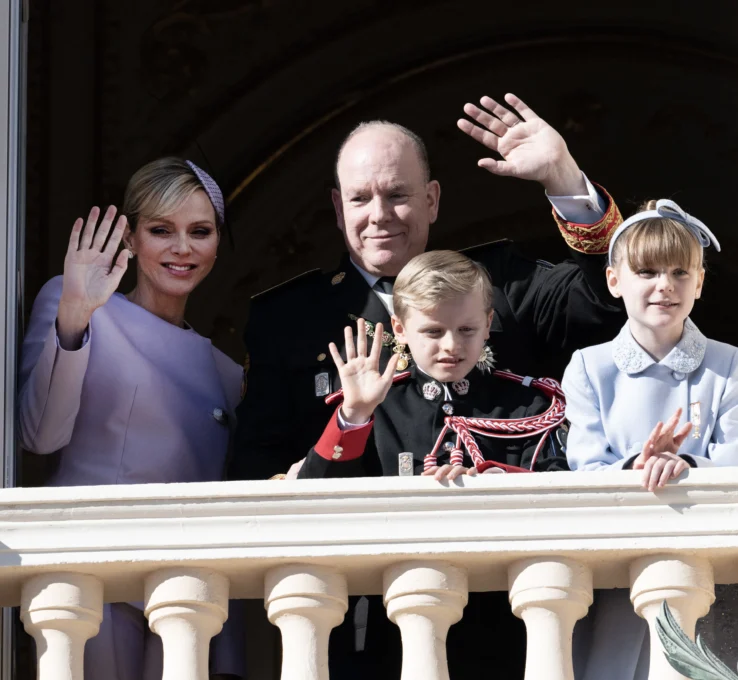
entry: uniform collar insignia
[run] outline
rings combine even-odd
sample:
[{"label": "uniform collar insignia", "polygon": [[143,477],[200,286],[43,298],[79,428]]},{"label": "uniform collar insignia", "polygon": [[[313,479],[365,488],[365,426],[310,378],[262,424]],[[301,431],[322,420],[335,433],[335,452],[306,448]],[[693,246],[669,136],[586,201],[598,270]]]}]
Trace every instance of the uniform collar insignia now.
[{"label": "uniform collar insignia", "polygon": [[[703,361],[707,345],[707,339],[689,318],[685,322],[684,329],[681,339],[666,357],[659,363],[674,371],[687,374],[696,370]],[[639,373],[657,362],[636,342],[630,331],[627,322],[613,342],[613,359],[618,369],[628,374],[634,374]]]},{"label": "uniform collar insignia", "polygon": [[424,398],[429,401],[436,401],[444,392],[443,384],[436,380],[426,373],[418,365],[412,365],[411,370],[418,389]]},{"label": "uniform collar insignia", "polygon": [[432,380],[425,383],[422,388],[423,396],[426,400],[435,401],[441,394],[443,390],[439,384],[436,381]]},{"label": "uniform collar insignia", "polygon": [[461,396],[465,396],[469,391],[470,386],[470,382],[466,377],[452,383],[452,388],[457,394]]}]

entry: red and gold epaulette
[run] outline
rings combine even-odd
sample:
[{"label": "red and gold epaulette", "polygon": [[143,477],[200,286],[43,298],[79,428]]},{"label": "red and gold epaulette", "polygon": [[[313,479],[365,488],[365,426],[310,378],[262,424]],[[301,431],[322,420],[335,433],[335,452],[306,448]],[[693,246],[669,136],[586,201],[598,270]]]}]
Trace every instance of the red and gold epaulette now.
[{"label": "red and gold epaulette", "polygon": [[[324,402],[328,405],[339,404],[343,401],[343,389],[339,389],[326,397]],[[411,371],[405,371],[393,375],[392,384],[400,383],[411,375]]]},{"label": "red and gold epaulette", "polygon": [[607,191],[600,185],[594,184],[598,189],[608,200],[608,207],[602,218],[594,224],[583,224],[568,222],[562,219],[554,208],[553,216],[562,235],[568,246],[574,250],[587,254],[600,255],[608,253],[610,240],[615,230],[622,222],[622,216],[617,205]]}]

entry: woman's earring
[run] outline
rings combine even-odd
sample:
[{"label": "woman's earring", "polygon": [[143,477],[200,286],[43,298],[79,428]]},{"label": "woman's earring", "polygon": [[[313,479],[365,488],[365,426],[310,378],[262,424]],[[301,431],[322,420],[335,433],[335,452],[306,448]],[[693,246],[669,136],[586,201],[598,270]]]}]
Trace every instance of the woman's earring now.
[{"label": "woman's earring", "polygon": [[134,257],[134,253],[130,250],[128,252],[128,258],[131,259]]},{"label": "woman's earring", "polygon": [[492,350],[485,344],[478,360],[476,366],[480,371],[489,373],[492,371],[495,362]]},{"label": "woman's earring", "polygon": [[396,343],[393,348],[393,352],[400,355],[396,368],[397,371],[403,371],[407,369],[411,358],[410,353],[406,350],[406,345],[401,343]]}]

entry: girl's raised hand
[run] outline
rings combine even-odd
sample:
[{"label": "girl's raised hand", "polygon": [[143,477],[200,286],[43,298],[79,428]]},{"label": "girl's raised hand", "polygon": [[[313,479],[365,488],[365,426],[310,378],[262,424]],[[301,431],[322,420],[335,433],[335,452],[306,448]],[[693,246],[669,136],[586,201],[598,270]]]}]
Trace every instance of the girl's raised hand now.
[{"label": "girl's raised hand", "polygon": [[129,251],[124,249],[116,256],[127,222],[124,216],[120,216],[111,232],[117,209],[110,205],[98,227],[99,207],[92,208],[85,223],[80,217],[74,222],[65,259],[63,281],[57,323],[60,341],[65,349],[74,349],[79,343],[93,312],[108,301],[117,288],[128,265]]},{"label": "girl's raised hand", "polygon": [[670,479],[675,478],[690,467],[686,461],[677,455],[679,450],[692,428],[692,424],[688,422],[676,431],[682,412],[680,407],[665,425],[659,421],[649,436],[643,447],[641,454],[637,457],[633,464],[633,469],[644,469],[643,487],[653,492],[657,487],[663,487]]},{"label": "girl's raised hand", "polygon": [[677,426],[682,414],[682,409],[678,408],[677,410],[665,425],[660,422],[656,425],[644,445],[641,453],[633,464],[633,469],[642,469],[649,458],[655,454],[667,452],[676,455],[692,428],[692,424],[688,422],[675,432]]},{"label": "girl's raised hand", "polygon": [[379,370],[379,362],[382,344],[383,327],[381,323],[377,324],[370,353],[367,354],[366,324],[362,318],[357,321],[357,340],[355,345],[351,327],[345,327],[346,362],[344,362],[335,343],[330,343],[329,348],[339,372],[344,398],[340,411],[348,423],[362,424],[368,421],[376,408],[384,399],[389,391],[400,355],[394,352],[383,374]]}]

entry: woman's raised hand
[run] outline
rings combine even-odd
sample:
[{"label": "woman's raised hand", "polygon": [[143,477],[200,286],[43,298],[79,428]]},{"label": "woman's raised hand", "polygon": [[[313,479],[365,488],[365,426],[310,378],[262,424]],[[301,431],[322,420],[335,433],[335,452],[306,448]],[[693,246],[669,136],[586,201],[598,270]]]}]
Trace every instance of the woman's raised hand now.
[{"label": "woman's raised hand", "polygon": [[128,221],[121,215],[112,229],[117,210],[110,205],[98,227],[99,207],[92,208],[85,223],[80,217],[74,222],[65,259],[62,292],[57,320],[58,335],[64,349],[74,349],[78,348],[93,312],[108,301],[117,288],[128,265],[129,251],[124,249],[115,257]]},{"label": "woman's raised hand", "polygon": [[382,323],[376,324],[371,350],[367,355],[366,323],[362,318],[357,321],[357,339],[355,344],[351,327],[345,327],[346,362],[342,359],[336,345],[331,342],[329,349],[339,372],[344,398],[340,411],[348,423],[362,424],[368,421],[376,408],[384,399],[389,391],[400,355],[394,352],[383,374],[379,370],[379,361],[382,345],[383,327]]}]

